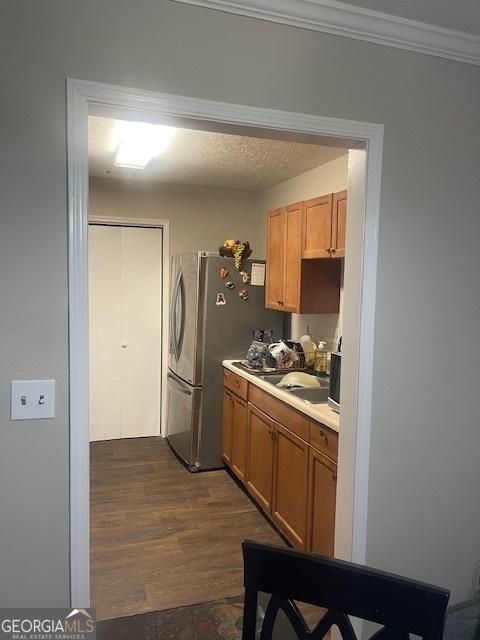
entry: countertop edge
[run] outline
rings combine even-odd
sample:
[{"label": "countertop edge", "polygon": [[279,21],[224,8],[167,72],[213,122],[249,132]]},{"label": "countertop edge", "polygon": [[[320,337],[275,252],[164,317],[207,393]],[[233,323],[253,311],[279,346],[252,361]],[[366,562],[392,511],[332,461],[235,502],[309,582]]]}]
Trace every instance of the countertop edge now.
[{"label": "countertop edge", "polygon": [[234,360],[224,360],[222,364],[226,368],[260,388],[306,416],[322,424],[338,433],[340,424],[340,416],[325,404],[318,404],[316,405],[308,404],[273,385],[260,379],[256,376],[248,372],[233,365]]}]

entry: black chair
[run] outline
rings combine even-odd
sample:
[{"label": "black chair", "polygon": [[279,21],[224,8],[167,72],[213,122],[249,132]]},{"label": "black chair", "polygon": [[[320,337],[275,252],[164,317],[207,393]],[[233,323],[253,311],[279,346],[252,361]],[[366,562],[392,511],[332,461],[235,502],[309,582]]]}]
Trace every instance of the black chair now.
[{"label": "black chair", "polygon": [[[265,614],[260,634],[260,640],[271,640],[274,626],[278,612],[283,610],[299,640],[321,640],[333,625],[337,626],[344,640],[357,640],[349,615],[383,625],[372,637],[376,640],[407,640],[410,632],[427,640],[441,640],[444,626],[445,613],[450,593],[444,589],[377,570],[327,557],[253,542],[246,540],[243,544],[245,597],[242,640],[255,640],[258,592],[271,595]],[[310,630],[294,601],[311,604],[328,610],[314,629]]]}]

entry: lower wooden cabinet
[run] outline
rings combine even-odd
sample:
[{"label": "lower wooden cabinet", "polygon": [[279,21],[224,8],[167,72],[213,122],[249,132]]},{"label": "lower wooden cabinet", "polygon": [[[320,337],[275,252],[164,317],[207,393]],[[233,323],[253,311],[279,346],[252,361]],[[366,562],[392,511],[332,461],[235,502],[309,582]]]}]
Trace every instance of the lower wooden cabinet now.
[{"label": "lower wooden cabinet", "polygon": [[245,481],[245,477],[247,456],[247,402],[237,396],[224,388],[223,413],[222,446],[222,456],[224,460],[232,469],[241,481]]},{"label": "lower wooden cabinet", "polygon": [[232,453],[231,457],[232,469],[236,474],[240,480],[245,481],[247,456],[247,423],[248,419],[247,402],[233,395],[233,410],[232,433]]},{"label": "lower wooden cabinet", "polygon": [[274,429],[275,451],[272,510],[272,518],[297,548],[305,549],[307,538],[307,502],[308,480],[309,444],[278,423],[274,423]]},{"label": "lower wooden cabinet", "polygon": [[308,507],[308,540],[307,547],[310,551],[324,555],[334,556],[335,520],[337,471],[337,463],[310,446],[309,457],[309,492]]},{"label": "lower wooden cabinet", "polygon": [[249,402],[248,408],[247,464],[247,489],[260,506],[274,521],[295,547],[306,549],[307,521],[307,504],[309,451],[309,444],[272,419]]},{"label": "lower wooden cabinet", "polygon": [[221,451],[223,460],[228,464],[231,465],[232,447],[232,437],[233,415],[233,406],[234,406],[232,394],[224,388],[223,397],[223,408],[222,431],[222,449]]},{"label": "lower wooden cabinet", "polygon": [[305,416],[253,385],[249,385],[248,393],[249,403],[228,388],[224,387],[222,455],[225,462],[244,485],[254,500],[295,547],[332,557],[334,552],[338,435],[332,430],[316,422],[308,422]]},{"label": "lower wooden cabinet", "polygon": [[272,511],[273,477],[274,453],[274,424],[272,419],[267,416],[261,411],[249,403],[248,408],[248,426],[247,445],[248,456],[246,484],[248,490],[263,509],[270,515]]}]

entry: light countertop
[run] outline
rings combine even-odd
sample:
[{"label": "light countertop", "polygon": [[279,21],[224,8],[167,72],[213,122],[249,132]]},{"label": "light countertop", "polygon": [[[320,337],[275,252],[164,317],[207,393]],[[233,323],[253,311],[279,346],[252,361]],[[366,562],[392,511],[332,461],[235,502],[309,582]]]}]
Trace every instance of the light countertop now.
[{"label": "light countertop", "polygon": [[292,395],[287,391],[273,385],[246,371],[233,365],[236,360],[223,360],[223,366],[275,397],[316,421],[320,422],[337,432],[339,431],[340,418],[339,414],[332,410],[326,403],[318,404],[310,404]]}]

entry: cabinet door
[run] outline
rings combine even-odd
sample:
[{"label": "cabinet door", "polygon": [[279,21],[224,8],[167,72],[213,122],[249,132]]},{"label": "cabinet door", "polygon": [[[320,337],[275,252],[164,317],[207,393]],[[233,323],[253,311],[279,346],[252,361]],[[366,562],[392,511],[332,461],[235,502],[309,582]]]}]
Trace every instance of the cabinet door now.
[{"label": "cabinet door", "polygon": [[275,440],[276,444],[275,451],[274,482],[272,512],[273,519],[296,547],[302,549],[306,549],[307,518],[308,465],[309,461],[309,447],[307,443],[278,423],[275,423]]},{"label": "cabinet door", "polygon": [[277,309],[282,310],[284,302],[284,281],[285,259],[285,210],[282,208],[271,211],[267,214],[267,250],[265,304],[267,308]]},{"label": "cabinet door", "polygon": [[330,556],[334,556],[335,518],[337,474],[337,464],[321,453],[310,447],[309,474],[308,519],[308,550],[320,554]]},{"label": "cabinet door", "polygon": [[332,213],[332,257],[340,258],[345,256],[346,221],[347,191],[345,190],[333,194]]},{"label": "cabinet door", "polygon": [[300,313],[301,269],[302,245],[303,223],[303,203],[301,202],[286,207],[285,216],[285,257],[283,311]]},{"label": "cabinet door", "polygon": [[273,421],[267,416],[250,404],[248,408],[248,455],[247,478],[247,487],[249,491],[262,508],[270,515],[271,511],[274,455],[274,430]]},{"label": "cabinet door", "polygon": [[224,389],[223,400],[223,409],[222,432],[222,456],[225,462],[231,467],[232,462],[232,434],[233,414],[234,404],[232,395],[228,391]]},{"label": "cabinet door", "polygon": [[309,200],[304,203],[305,212],[304,217],[303,246],[303,258],[331,258],[330,249],[332,245],[332,193],[327,195]]},{"label": "cabinet door", "polygon": [[232,394],[233,405],[232,430],[232,440],[231,463],[232,469],[239,479],[244,483],[245,479],[247,452],[247,406],[246,402]]}]

